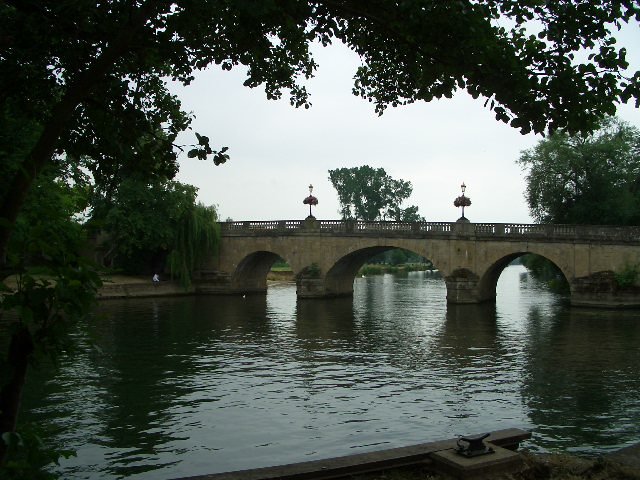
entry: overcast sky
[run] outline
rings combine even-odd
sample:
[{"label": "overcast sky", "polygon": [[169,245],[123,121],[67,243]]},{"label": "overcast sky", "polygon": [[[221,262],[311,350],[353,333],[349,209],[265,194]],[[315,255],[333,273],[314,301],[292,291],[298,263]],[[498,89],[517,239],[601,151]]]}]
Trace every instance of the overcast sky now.
[{"label": "overcast sky", "polygon": [[[497,121],[482,99],[473,100],[466,92],[459,92],[454,98],[387,109],[381,118],[374,112],[374,105],[352,94],[353,76],[359,63],[358,56],[342,45],[314,48],[314,56],[319,66],[316,76],[307,84],[313,106],[308,110],[291,108],[287,97],[279,101],[268,101],[262,88],[250,89],[241,85],[247,76],[241,67],[228,72],[215,68],[199,73],[191,86],[175,88],[186,110],[194,113],[193,130],[210,137],[212,146],[228,146],[231,161],[217,167],[210,161],[199,161],[181,156],[178,180],[199,187],[199,202],[216,205],[222,219],[245,220],[283,220],[304,219],[310,210],[302,202],[311,183],[320,204],[312,209],[317,219],[338,219],[339,206],[336,192],[328,179],[328,169],[366,165],[383,168],[393,178],[411,181],[414,191],[404,206],[416,205],[427,221],[455,221],[461,214],[452,202],[460,193],[460,184],[465,181],[472,204],[464,214],[473,222],[533,223],[524,198],[525,174],[515,162],[522,151],[535,145],[542,138],[531,134],[523,136],[517,130]],[[628,59],[633,67],[640,68],[640,31],[636,26],[619,39],[628,47]],[[640,111],[631,105],[622,105],[617,115],[640,128]],[[192,135],[181,140],[192,142]]]}]

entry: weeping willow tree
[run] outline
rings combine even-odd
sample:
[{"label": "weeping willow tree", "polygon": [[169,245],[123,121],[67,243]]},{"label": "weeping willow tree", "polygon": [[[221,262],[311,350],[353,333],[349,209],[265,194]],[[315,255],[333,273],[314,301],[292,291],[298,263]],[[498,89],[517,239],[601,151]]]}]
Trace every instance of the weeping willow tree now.
[{"label": "weeping willow tree", "polygon": [[220,235],[216,209],[196,202],[198,188],[180,182],[161,179],[151,182],[137,178],[129,178],[122,181],[113,195],[94,202],[93,216],[90,223],[106,235],[104,250],[105,263],[116,271],[131,275],[147,275],[169,271],[172,278],[176,278],[187,288],[191,283],[193,273],[206,256],[216,253]]},{"label": "weeping willow tree", "polygon": [[172,277],[177,277],[185,288],[189,287],[192,281],[192,274],[206,257],[206,256],[217,253],[220,239],[220,228],[215,207],[199,203],[183,215],[176,229],[174,247],[167,258]]}]

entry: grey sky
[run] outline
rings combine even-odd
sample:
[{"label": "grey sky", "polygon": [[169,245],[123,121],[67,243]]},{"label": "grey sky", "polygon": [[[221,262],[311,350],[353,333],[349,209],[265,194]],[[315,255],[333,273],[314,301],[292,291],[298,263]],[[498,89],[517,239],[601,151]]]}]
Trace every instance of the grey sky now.
[{"label": "grey sky", "polygon": [[[291,108],[286,97],[279,101],[267,101],[263,89],[242,87],[246,75],[241,67],[226,73],[216,68],[200,72],[190,87],[176,89],[186,110],[196,114],[192,129],[210,137],[213,146],[229,146],[230,161],[220,166],[181,157],[179,180],[197,186],[201,203],[217,205],[222,219],[249,220],[304,219],[309,209],[302,203],[311,182],[320,204],[312,211],[318,219],[339,219],[337,195],[328,179],[328,169],[365,165],[384,168],[388,174],[412,182],[414,192],[405,205],[418,205],[420,214],[430,221],[455,221],[461,214],[452,202],[460,193],[460,184],[464,181],[473,204],[464,213],[473,222],[532,223],[524,198],[524,172],[514,163],[522,150],[532,147],[541,138],[532,134],[523,136],[516,130],[496,120],[490,110],[483,107],[484,99],[473,100],[466,92],[459,92],[454,98],[388,109],[380,118],[375,114],[373,104],[351,94],[352,78],[359,63],[358,57],[341,44],[325,48],[314,48],[314,56],[319,66],[317,74],[308,84],[313,106],[309,110]],[[629,47],[628,58],[632,66],[640,66],[640,30],[628,28],[621,40]],[[631,105],[622,105],[617,115],[640,128],[640,111]]]}]

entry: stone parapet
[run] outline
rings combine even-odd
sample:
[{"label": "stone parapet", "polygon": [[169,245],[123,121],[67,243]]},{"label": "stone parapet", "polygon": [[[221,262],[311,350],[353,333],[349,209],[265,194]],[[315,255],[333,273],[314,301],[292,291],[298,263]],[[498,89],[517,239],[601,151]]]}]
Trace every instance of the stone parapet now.
[{"label": "stone parapet", "polygon": [[220,222],[222,236],[250,236],[323,234],[351,236],[350,235],[364,236],[438,238],[447,237],[454,238],[460,235],[481,239],[494,238],[512,238],[519,241],[527,239],[553,241],[592,241],[606,243],[625,243],[640,244],[640,226],[619,226],[539,224],[433,222],[412,222],[341,220],[318,220],[312,217],[305,220]]}]

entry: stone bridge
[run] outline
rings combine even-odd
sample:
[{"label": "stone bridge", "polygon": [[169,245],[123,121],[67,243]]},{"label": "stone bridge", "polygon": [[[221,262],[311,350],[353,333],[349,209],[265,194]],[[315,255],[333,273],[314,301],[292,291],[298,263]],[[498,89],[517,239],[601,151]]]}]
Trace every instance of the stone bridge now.
[{"label": "stone bridge", "polygon": [[396,248],[409,250],[430,260],[441,273],[446,283],[448,303],[477,303],[495,300],[497,281],[503,269],[517,257],[530,253],[541,255],[559,267],[569,283],[571,303],[577,306],[640,307],[640,285],[634,271],[640,270],[640,227],[632,227],[444,222],[401,223],[397,222],[320,221],[311,217],[303,221],[254,221],[221,223],[221,245],[218,253],[202,266],[196,288],[201,293],[240,294],[266,292],[266,277],[273,263],[281,257],[290,265],[296,277],[298,298],[334,297],[352,294],[354,279],[359,269],[369,258],[386,250]]}]

